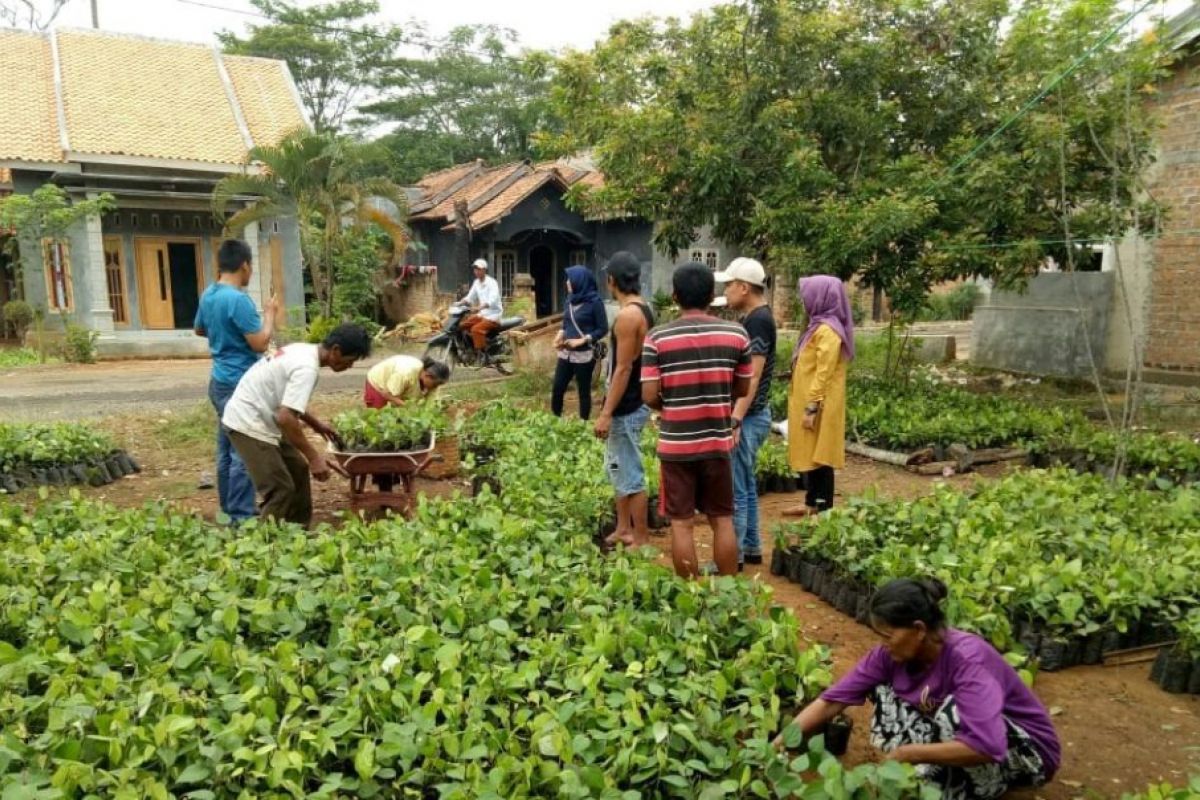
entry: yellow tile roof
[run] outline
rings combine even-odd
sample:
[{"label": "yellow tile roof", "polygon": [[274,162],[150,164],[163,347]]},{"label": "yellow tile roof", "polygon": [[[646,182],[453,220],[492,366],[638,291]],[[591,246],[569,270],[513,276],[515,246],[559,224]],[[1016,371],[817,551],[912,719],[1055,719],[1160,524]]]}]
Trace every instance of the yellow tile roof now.
[{"label": "yellow tile roof", "polygon": [[222,59],[235,90],[237,99],[253,141],[257,144],[274,144],[296,129],[307,126],[306,120],[295,100],[291,79],[284,62],[268,59],[223,55]]},{"label": "yellow tile roof", "polygon": [[243,160],[247,149],[234,116],[211,49],[203,45],[188,45],[143,39],[119,38],[80,32],[60,32],[57,38],[70,150],[80,153],[153,157],[236,164]]},{"label": "yellow tile roof", "polygon": [[[229,165],[241,165],[251,144],[274,144],[286,133],[306,123],[283,61],[218,55],[208,46],[92,31],[61,30],[47,35],[0,30],[0,160],[29,161],[87,161],[88,156],[127,157]],[[56,63],[61,77],[61,98],[68,152],[64,153],[60,132],[54,71]]]},{"label": "yellow tile roof", "polygon": [[10,30],[0,30],[0,159],[57,162],[63,160],[57,125],[52,56],[49,40],[42,35]]}]

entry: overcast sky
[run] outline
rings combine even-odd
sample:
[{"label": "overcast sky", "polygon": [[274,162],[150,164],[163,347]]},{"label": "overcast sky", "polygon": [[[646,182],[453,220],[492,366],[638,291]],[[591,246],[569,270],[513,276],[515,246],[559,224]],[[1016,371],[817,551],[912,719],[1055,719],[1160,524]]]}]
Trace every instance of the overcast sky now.
[{"label": "overcast sky", "polygon": [[[717,4],[718,0],[432,0],[380,0],[383,18],[401,25],[414,17],[425,22],[433,35],[443,34],[458,24],[491,23],[515,29],[524,45],[537,48],[560,49],[567,47],[586,49],[616,20],[647,15],[689,17],[692,13]],[[168,38],[213,43],[215,32],[224,29],[240,30],[248,23],[260,22],[248,0],[193,0],[216,8],[201,7],[182,0],[97,0],[102,29]],[[58,18],[59,25],[90,27],[90,0],[70,0]],[[1164,10],[1169,17],[1185,9],[1194,0],[1168,0],[1154,4],[1145,16]],[[1144,0],[1127,0],[1132,10]],[[311,4],[313,0],[300,0],[303,5]],[[34,0],[45,6],[48,0]]]},{"label": "overcast sky", "polygon": [[[561,49],[567,46],[586,49],[616,20],[647,15],[688,17],[694,12],[717,4],[717,0],[448,0],[418,2],[411,0],[381,0],[382,16],[392,22],[403,23],[415,17],[425,22],[433,34],[443,34],[456,25],[475,23],[492,23],[515,29],[523,44],[531,47]],[[100,28],[166,38],[212,43],[215,32],[224,29],[241,30],[246,24],[262,21],[243,12],[255,11],[247,0],[197,0],[226,10],[200,7],[177,0],[98,0]],[[59,26],[90,27],[90,0],[70,0],[58,18]]]}]

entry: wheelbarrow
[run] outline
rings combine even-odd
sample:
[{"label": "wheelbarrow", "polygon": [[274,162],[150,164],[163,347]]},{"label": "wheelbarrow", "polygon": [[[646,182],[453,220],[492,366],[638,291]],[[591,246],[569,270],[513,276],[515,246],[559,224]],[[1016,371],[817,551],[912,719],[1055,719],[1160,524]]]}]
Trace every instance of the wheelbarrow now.
[{"label": "wheelbarrow", "polygon": [[415,476],[433,461],[440,460],[441,456],[433,452],[436,445],[436,434],[432,433],[427,447],[417,450],[370,453],[344,451],[337,439],[328,437],[329,468],[350,480],[350,509],[356,513],[378,516],[388,509],[407,517],[411,516],[413,499],[412,483]]}]

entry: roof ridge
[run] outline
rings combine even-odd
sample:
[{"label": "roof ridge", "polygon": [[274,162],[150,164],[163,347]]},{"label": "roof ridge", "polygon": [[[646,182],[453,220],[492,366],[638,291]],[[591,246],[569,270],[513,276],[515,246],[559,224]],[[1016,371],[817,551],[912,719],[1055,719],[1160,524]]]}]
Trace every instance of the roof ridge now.
[{"label": "roof ridge", "polygon": [[50,31],[36,31],[20,28],[0,27],[0,35],[9,34],[14,34],[45,39],[49,38]]},{"label": "roof ridge", "polygon": [[131,40],[154,43],[207,49],[214,46],[204,43],[118,31],[100,30],[89,28],[82,28],[70,26],[60,26],[53,29],[54,33],[78,34],[103,38]]},{"label": "roof ridge", "polygon": [[427,173],[418,180],[418,184],[430,178],[448,173],[466,167],[472,167],[478,165],[481,159],[477,159],[470,161],[461,163]]}]

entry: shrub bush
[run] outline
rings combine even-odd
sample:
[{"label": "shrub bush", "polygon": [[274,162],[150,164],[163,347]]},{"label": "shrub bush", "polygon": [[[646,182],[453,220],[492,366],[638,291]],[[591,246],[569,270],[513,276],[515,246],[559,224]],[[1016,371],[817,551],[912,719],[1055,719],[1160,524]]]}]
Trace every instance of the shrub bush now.
[{"label": "shrub bush", "polygon": [[65,330],[64,339],[61,350],[62,356],[67,362],[90,364],[96,361],[95,343],[100,334],[76,323],[67,323]]},{"label": "shrub bush", "polygon": [[3,306],[2,314],[4,323],[12,332],[17,339],[23,341],[25,332],[34,320],[34,309],[30,304],[22,300],[11,300]]}]

